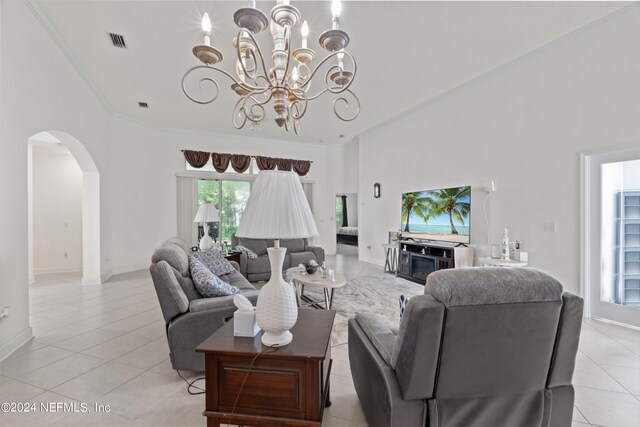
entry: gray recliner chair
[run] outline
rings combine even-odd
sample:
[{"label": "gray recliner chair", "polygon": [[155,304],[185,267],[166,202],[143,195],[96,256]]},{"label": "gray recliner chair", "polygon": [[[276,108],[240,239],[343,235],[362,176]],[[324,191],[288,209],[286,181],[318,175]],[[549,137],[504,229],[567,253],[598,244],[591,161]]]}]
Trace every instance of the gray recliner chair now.
[{"label": "gray recliner chair", "polygon": [[349,321],[349,357],[354,384],[369,425],[392,427],[425,426],[509,426],[571,426],[574,397],[572,380],[582,320],[583,299],[564,291],[560,283],[544,272],[528,268],[466,268],[437,271],[428,276],[424,295],[412,297],[408,302],[399,329],[372,315],[358,315]]},{"label": "gray recliner chair", "polygon": [[[196,371],[204,371],[204,354],[195,352],[195,348],[226,322],[236,310],[232,295],[212,298],[204,298],[199,294],[192,281],[189,270],[188,256],[190,251],[186,244],[177,238],[166,240],[154,253],[150,271],[166,324],[171,361],[174,369]],[[255,304],[259,293],[238,270],[227,275],[220,276],[221,280],[239,288],[241,293]],[[236,262],[234,266],[238,269]]]}]

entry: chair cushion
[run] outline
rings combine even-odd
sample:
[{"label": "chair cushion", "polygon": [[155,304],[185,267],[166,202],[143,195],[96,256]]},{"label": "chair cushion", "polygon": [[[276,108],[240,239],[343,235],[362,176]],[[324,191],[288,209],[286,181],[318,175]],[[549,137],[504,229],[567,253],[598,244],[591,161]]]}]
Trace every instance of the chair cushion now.
[{"label": "chair cushion", "polygon": [[163,243],[163,245],[168,244],[174,244],[182,248],[187,255],[191,254],[191,250],[184,241],[176,237],[169,239]]},{"label": "chair cushion", "polygon": [[397,329],[392,329],[387,322],[376,316],[371,314],[366,314],[358,313],[355,317],[356,321],[370,340],[382,358],[390,365],[393,351],[394,349],[397,336]]},{"label": "chair cushion", "polygon": [[174,243],[165,243],[159,248],[157,248],[152,256],[152,262],[157,263],[164,260],[177,271],[184,276],[188,275],[189,271],[189,263],[188,256],[182,248]]},{"label": "chair cushion", "polygon": [[247,279],[238,271],[233,272],[226,275],[219,276],[219,278],[225,282],[242,290],[256,290]]},{"label": "chair cushion", "polygon": [[301,252],[305,250],[305,243],[304,239],[299,238],[295,239],[284,239],[280,240],[280,247],[286,247],[288,253],[294,253]]},{"label": "chair cushion", "polygon": [[224,282],[213,273],[202,263],[194,256],[189,257],[191,275],[194,283],[200,294],[204,297],[215,297],[232,295],[238,293],[239,289]]},{"label": "chair cushion", "polygon": [[251,260],[247,263],[247,273],[255,274],[258,273],[266,273],[270,272],[270,264],[268,255],[260,255],[257,259]]},{"label": "chair cushion", "polygon": [[234,251],[246,254],[249,259],[255,259],[259,256],[258,255],[250,249],[246,247],[241,245],[237,245],[234,249]]},{"label": "chair cushion", "polygon": [[306,264],[312,260],[316,260],[316,256],[313,252],[305,251],[294,253],[290,253],[290,266],[297,266],[300,264]]},{"label": "chair cushion", "polygon": [[193,253],[189,258],[193,257],[197,259],[208,268],[211,272],[217,276],[220,276],[231,273],[236,270],[219,252],[215,251],[198,251]]},{"label": "chair cushion", "polygon": [[180,313],[185,313],[189,306],[189,300],[183,291],[180,285],[176,279],[176,274],[169,264],[165,261],[160,261],[157,265],[157,270],[161,281],[173,298]]},{"label": "chair cushion", "polygon": [[267,254],[267,240],[262,239],[238,238],[238,244],[247,248],[259,256]]},{"label": "chair cushion", "polygon": [[[190,302],[189,309],[190,312],[197,312],[228,307],[235,307],[233,300],[233,296],[221,296],[223,297],[197,299]],[[254,305],[260,292],[256,290],[251,291],[243,291],[241,294],[248,298]]]},{"label": "chair cushion", "polygon": [[561,284],[557,280],[546,273],[537,269],[529,268],[485,267],[481,268],[470,268],[439,270],[428,276],[424,291],[425,295],[430,295],[435,299],[448,307],[462,306],[538,302],[561,301],[563,289]]}]

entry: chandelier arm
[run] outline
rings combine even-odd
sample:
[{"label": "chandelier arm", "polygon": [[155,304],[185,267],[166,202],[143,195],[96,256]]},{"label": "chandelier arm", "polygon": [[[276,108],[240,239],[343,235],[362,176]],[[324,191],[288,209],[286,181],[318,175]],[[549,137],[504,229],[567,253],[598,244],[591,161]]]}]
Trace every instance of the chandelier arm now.
[{"label": "chandelier arm", "polygon": [[207,65],[199,65],[187,70],[183,76],[181,85],[184,94],[192,101],[199,104],[208,104],[216,100],[219,94],[219,84],[213,77],[204,77],[200,79],[200,86],[202,86],[202,82],[209,82],[215,85],[215,91],[213,97],[205,101],[201,101],[192,97],[188,92],[185,86],[185,82],[191,73],[199,69],[205,69],[220,72],[229,78],[232,82],[241,86],[251,93],[251,95],[264,93],[271,89],[270,86],[262,87],[245,84],[235,79],[233,75],[220,68]]},{"label": "chandelier arm", "polygon": [[352,121],[357,118],[360,112],[360,103],[359,99],[350,89],[345,90],[354,98],[356,106],[357,106],[355,114],[351,117],[344,117],[338,112],[336,107],[339,102],[344,103],[348,110],[349,104],[348,100],[344,96],[336,98],[333,102],[333,110],[335,115],[341,120],[347,122]]},{"label": "chandelier arm", "polygon": [[[247,118],[249,120],[254,123],[257,123],[261,121],[265,118],[265,110],[262,104],[257,101],[257,99],[252,96],[248,96],[244,99],[242,108],[243,112]],[[248,109],[246,105],[248,100],[251,100],[252,102]],[[257,107],[258,108],[257,112],[253,109]]]},{"label": "chandelier arm", "polygon": [[[343,92],[348,89],[351,84],[355,79],[357,72],[357,64],[355,58],[349,52],[345,51],[341,52],[337,51],[329,54],[319,63],[316,66],[306,82],[301,85],[300,88],[306,87],[313,79],[315,75],[321,67],[325,63],[332,57],[337,57],[338,54],[342,53],[350,58],[353,64],[353,74],[350,80],[345,86],[341,86],[339,91],[329,89],[332,93],[337,94]],[[334,68],[338,66],[333,66],[330,68]]]},{"label": "chandelier arm", "polygon": [[[298,120],[302,118],[305,114],[307,110],[308,102],[305,91],[300,89],[294,89],[290,91],[296,99],[290,104],[290,114],[294,120]],[[294,106],[297,111],[297,115],[293,113]],[[301,93],[302,96],[299,96],[295,93],[296,91]],[[302,111],[300,111],[300,105],[302,105]]]},{"label": "chandelier arm", "polygon": [[[245,97],[241,97],[236,103],[232,112],[232,122],[235,128],[238,129],[242,129],[246,123],[248,118],[243,108],[238,108],[241,102],[243,102]],[[241,116],[241,112],[243,116],[244,115],[242,123],[238,125],[236,121],[237,116]]]},{"label": "chandelier arm", "polygon": [[[287,77],[289,70],[290,65],[291,53],[290,44],[291,30],[289,26],[285,26],[285,50],[287,53],[287,59],[285,68],[284,73],[282,77],[282,79],[279,83],[279,85],[284,85],[284,83]],[[276,78],[277,80],[277,75]]]},{"label": "chandelier arm", "polygon": [[[240,47],[240,38],[243,32],[250,38],[254,46],[258,53],[263,70],[264,76],[267,77],[268,75],[265,64],[264,59],[260,46],[255,38],[251,32],[244,28],[240,28],[237,38],[238,42],[236,47],[238,59],[239,59],[243,70],[246,74],[246,69],[244,65],[241,60]],[[252,53],[252,57],[253,55],[255,59],[255,53]]]},{"label": "chandelier arm", "polygon": [[314,100],[318,98],[322,95],[327,92],[329,92],[329,89],[326,88],[321,90],[318,93],[312,96],[308,96],[307,99],[310,101]]}]

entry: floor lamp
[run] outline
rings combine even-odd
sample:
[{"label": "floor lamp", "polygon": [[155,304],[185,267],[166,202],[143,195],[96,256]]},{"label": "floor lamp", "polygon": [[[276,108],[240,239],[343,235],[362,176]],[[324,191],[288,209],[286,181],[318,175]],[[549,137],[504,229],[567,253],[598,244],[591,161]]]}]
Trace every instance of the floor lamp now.
[{"label": "floor lamp", "polygon": [[261,289],[257,302],[256,313],[257,323],[263,331],[262,343],[267,346],[283,346],[289,344],[294,338],[289,330],[296,324],[298,311],[294,288],[283,279],[282,272],[286,249],[280,247],[280,239],[306,238],[319,235],[318,230],[297,173],[282,171],[261,171],[256,178],[236,233],[238,237],[262,239],[274,239],[274,247],[268,249],[271,271],[270,281]]}]

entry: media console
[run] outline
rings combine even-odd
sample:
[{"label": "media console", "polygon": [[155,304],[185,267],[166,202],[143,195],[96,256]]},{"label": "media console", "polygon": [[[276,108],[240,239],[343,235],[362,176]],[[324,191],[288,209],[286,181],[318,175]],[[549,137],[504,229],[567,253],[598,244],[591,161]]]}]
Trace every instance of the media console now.
[{"label": "media console", "polygon": [[399,246],[399,256],[397,272],[398,276],[424,285],[429,274],[435,271],[454,267],[454,247],[445,243],[426,243],[407,240],[402,240],[398,242]]}]

